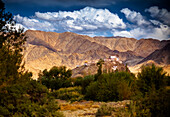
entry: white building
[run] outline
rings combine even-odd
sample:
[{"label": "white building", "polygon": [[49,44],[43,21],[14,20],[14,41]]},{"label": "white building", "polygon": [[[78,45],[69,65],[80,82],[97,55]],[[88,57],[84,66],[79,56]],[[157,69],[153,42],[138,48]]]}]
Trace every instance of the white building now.
[{"label": "white building", "polygon": [[117,68],[117,66],[113,66],[112,69],[115,71]]}]

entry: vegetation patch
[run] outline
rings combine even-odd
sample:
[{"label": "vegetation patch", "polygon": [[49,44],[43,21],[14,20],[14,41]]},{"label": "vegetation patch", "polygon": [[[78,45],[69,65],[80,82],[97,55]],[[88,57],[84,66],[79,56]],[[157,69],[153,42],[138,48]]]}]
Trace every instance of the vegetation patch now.
[{"label": "vegetation patch", "polygon": [[80,86],[78,87],[74,87],[64,88],[60,88],[60,89],[53,92],[52,91],[52,95],[56,98],[69,101],[74,102],[75,101],[79,101],[83,99],[84,99],[84,97],[81,93],[81,87]]}]

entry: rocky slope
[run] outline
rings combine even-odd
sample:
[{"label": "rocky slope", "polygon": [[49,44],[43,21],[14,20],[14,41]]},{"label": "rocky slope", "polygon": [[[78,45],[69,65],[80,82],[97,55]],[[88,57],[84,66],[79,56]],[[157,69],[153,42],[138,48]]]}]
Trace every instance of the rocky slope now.
[{"label": "rocky slope", "polygon": [[93,41],[102,45],[104,45],[112,50],[117,50],[121,52],[133,51],[137,56],[139,56],[146,57],[157,49],[159,49],[163,47],[168,43],[170,43],[170,41],[161,41],[153,39],[142,39],[138,40],[133,38],[117,37],[95,37],[94,36]]},{"label": "rocky slope", "polygon": [[[83,65],[79,67],[76,67],[76,68],[72,70],[72,77],[81,77],[89,75],[93,75],[97,73],[98,67],[96,63],[91,63],[93,64]],[[114,71],[115,71],[113,68],[113,66],[116,66],[116,70],[120,71],[126,71],[126,70],[130,72],[128,68],[125,68],[127,67],[123,64],[116,61],[112,62],[110,61],[106,61],[108,62],[104,62],[102,65],[102,72],[104,73],[108,73]]]},{"label": "rocky slope", "polygon": [[160,49],[165,45],[170,42],[170,41],[160,41],[152,39],[145,39],[137,40],[132,38],[116,37],[104,38],[106,37],[96,37],[92,38],[88,36],[80,35],[74,33],[68,32],[61,33],[49,32],[37,31],[29,30],[25,33],[27,38],[26,49],[24,53],[24,58],[26,65],[25,64],[26,68],[27,69],[33,72],[35,79],[40,71],[40,70],[49,69],[53,66],[59,66],[64,65],[72,69],[76,67],[78,65],[83,65],[85,61],[92,62],[96,62],[101,58],[107,58],[112,55],[119,55],[119,59],[125,63],[128,63],[128,65],[136,65],[136,63],[140,62],[143,58],[147,56],[153,52],[157,49]]},{"label": "rocky slope", "polygon": [[141,61],[140,60],[139,64],[145,62],[149,60],[152,60],[159,64],[170,64],[170,43],[168,44],[164,47],[161,49],[156,50],[148,56]]}]

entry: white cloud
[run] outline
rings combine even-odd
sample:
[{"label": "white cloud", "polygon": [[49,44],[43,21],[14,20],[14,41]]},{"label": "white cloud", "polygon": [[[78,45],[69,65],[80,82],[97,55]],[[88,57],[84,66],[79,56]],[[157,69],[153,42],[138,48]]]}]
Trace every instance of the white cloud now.
[{"label": "white cloud", "polygon": [[151,23],[157,26],[163,25],[160,21],[154,20],[150,20]]},{"label": "white cloud", "polygon": [[18,25],[23,26],[27,31],[27,29],[38,30],[46,31],[63,32],[67,32],[65,31],[72,32],[92,36],[120,36],[134,38],[140,39],[141,38],[154,38],[162,40],[165,40],[170,39],[170,28],[169,26],[164,24],[157,20],[150,19],[148,20],[143,17],[139,12],[129,10],[128,8],[122,9],[121,12],[125,14],[126,18],[131,22],[133,23],[133,24],[126,22],[126,23],[116,14],[110,12],[109,10],[105,9],[96,9],[91,7],[87,7],[78,11],[69,12],[65,11],[53,12],[49,12],[43,13],[37,12],[34,14],[36,15],[29,18],[27,17],[23,17],[19,15],[14,16],[14,18],[18,23]]},{"label": "white cloud", "polygon": [[45,29],[47,31],[54,30],[54,29],[51,23],[47,21],[44,21],[42,22],[36,19],[33,19],[25,17],[21,17],[20,15],[16,15],[15,17],[14,15],[14,20],[15,20],[26,29],[30,29],[39,30]]},{"label": "white cloud", "polygon": [[[125,8],[120,11],[125,14],[125,16],[127,19],[128,20],[134,24],[131,24],[127,23],[128,31],[127,29],[122,31],[117,30],[113,30],[113,35],[119,36],[123,36],[137,38],[137,39],[144,38],[152,38],[162,40],[170,40],[170,28],[169,26],[164,24],[159,21],[151,19],[149,20],[145,19],[140,13],[135,11],[131,11],[130,9],[126,8]],[[155,7],[151,7],[151,12],[153,9],[153,16],[155,16],[161,11]]]},{"label": "white cloud", "polygon": [[160,25],[161,26],[153,29],[153,33],[149,33],[151,34],[148,36],[152,36],[150,37],[162,40],[170,40],[170,28],[166,25],[162,25],[164,24]]},{"label": "white cloud", "polygon": [[170,40],[170,28],[166,25],[160,24],[159,27],[146,28],[142,28],[138,27],[139,28],[132,29],[128,31],[121,31],[113,30],[113,32],[112,32],[114,36],[121,36],[126,37],[139,39],[144,38],[150,38],[162,40]]},{"label": "white cloud", "polygon": [[151,15],[151,17],[156,18],[162,21],[164,21],[162,22],[168,25],[170,25],[170,11],[169,13],[167,9],[160,9],[156,6],[152,6],[154,7],[150,7],[150,8],[145,10],[145,11],[150,13]]},{"label": "white cloud", "polygon": [[131,38],[134,37],[129,31],[123,31],[113,30],[114,37],[115,36],[119,36]]},{"label": "white cloud", "polygon": [[85,7],[85,8],[78,11],[69,12],[65,11],[53,12],[49,12],[43,13],[37,12],[36,11],[35,16],[31,17],[33,18],[23,17],[19,15],[16,15],[14,18],[16,21],[24,26],[29,29],[33,28],[37,30],[52,31],[56,31],[60,32],[69,31],[78,33],[82,33],[94,31],[99,31],[99,32],[112,30],[113,28],[124,29],[126,28],[126,24],[124,23],[122,19],[121,20],[117,14],[114,14],[109,11],[110,10],[104,9],[97,9],[90,7]]},{"label": "white cloud", "polygon": [[151,24],[149,22],[145,20],[145,19],[140,13],[135,11],[131,11],[130,9],[126,8],[125,8],[120,11],[123,13],[124,13],[126,18],[133,23],[135,23],[140,26],[142,25],[146,25]]}]

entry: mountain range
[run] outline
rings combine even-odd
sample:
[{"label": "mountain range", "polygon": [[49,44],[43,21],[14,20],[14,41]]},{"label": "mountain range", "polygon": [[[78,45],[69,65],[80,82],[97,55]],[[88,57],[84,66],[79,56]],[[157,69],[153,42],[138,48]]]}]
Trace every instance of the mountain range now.
[{"label": "mountain range", "polygon": [[24,56],[25,66],[28,70],[33,72],[35,78],[37,77],[39,72],[45,69],[49,69],[54,66],[60,66],[64,65],[71,69],[76,68],[76,66],[80,66],[84,64],[84,62],[97,62],[100,58],[105,59],[112,55],[118,55],[120,60],[125,64],[132,67],[139,64],[147,62],[148,60],[152,60],[156,63],[166,66],[166,65],[170,64],[170,40],[165,40],[161,41],[154,39],[142,39],[138,40],[133,38],[119,37],[91,37],[70,32],[59,33],[53,32],[47,32],[32,30],[28,30],[24,33],[27,38],[27,41],[25,45],[26,48],[24,52]]}]

